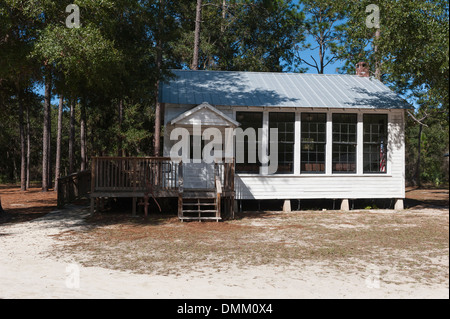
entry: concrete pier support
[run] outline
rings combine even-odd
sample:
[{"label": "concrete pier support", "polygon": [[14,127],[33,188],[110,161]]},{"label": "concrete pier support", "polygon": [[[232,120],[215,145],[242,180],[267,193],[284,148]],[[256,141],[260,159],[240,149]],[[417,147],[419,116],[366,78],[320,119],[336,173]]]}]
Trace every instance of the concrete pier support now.
[{"label": "concrete pier support", "polygon": [[404,200],[402,199],[396,199],[394,207],[395,210],[403,210],[404,208]]},{"label": "concrete pier support", "polygon": [[290,200],[285,200],[283,206],[283,212],[287,213],[291,212],[291,204]]},{"label": "concrete pier support", "polygon": [[347,199],[342,199],[340,210],[345,211],[349,211],[350,209],[349,200]]}]

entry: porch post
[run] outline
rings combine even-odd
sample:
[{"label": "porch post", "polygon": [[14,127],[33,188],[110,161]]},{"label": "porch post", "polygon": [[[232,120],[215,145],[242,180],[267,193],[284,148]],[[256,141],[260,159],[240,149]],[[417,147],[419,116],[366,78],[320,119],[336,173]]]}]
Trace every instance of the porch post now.
[{"label": "porch post", "polygon": [[137,199],[138,198],[134,197],[132,199],[132,216],[135,217],[136,215],[136,205]]},{"label": "porch post", "polygon": [[263,164],[261,165],[260,172],[261,175],[266,175],[268,174],[268,170],[269,162],[268,164],[269,157],[268,159],[269,143],[269,115],[268,111],[263,111],[263,123],[261,141],[261,145],[257,146],[262,148],[259,150],[261,157],[260,159]]},{"label": "porch post", "polygon": [[294,149],[294,175],[300,175],[301,173],[301,113],[297,112],[295,114],[295,135],[294,142],[295,140]]},{"label": "porch post", "polygon": [[93,157],[91,163],[91,183],[90,202],[90,214],[92,215],[94,214],[95,204],[95,198],[93,197],[94,191],[95,193],[96,179],[96,168],[97,158]]},{"label": "porch post", "polygon": [[332,115],[331,111],[327,111],[326,136],[326,146],[325,163],[326,161],[325,174],[327,175],[331,175],[332,173]]},{"label": "porch post", "polygon": [[224,147],[224,153],[225,163],[229,163],[233,162],[234,154],[234,129],[232,128],[225,128]]},{"label": "porch post", "polygon": [[356,172],[359,176],[363,174],[363,140],[364,136],[363,127],[363,113],[358,113],[357,126],[357,143]]}]

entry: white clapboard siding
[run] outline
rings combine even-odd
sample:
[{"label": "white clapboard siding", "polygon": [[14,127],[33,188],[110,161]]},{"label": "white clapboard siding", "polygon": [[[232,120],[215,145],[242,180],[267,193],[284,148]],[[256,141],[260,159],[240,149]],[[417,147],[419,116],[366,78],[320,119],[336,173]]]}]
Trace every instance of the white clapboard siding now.
[{"label": "white clapboard siding", "polygon": [[[344,175],[334,174],[319,174],[309,175],[305,174],[258,176],[247,174],[237,174],[235,186],[237,199],[318,199],[323,198],[330,199],[349,198],[353,199],[360,198],[405,198],[405,174],[404,169],[405,165],[404,130],[404,110],[398,110],[388,111],[380,110],[374,112],[388,114],[388,162],[386,174],[348,174]],[[355,114],[355,109],[347,111]],[[367,114],[375,111],[362,111]],[[358,163],[357,167],[362,167],[362,163]],[[337,111],[328,111],[332,113]],[[328,159],[331,156],[327,154]]]},{"label": "white clapboard siding", "polygon": [[[235,120],[235,112],[247,110],[268,112],[273,111],[297,112],[296,137],[299,138],[300,125],[298,125],[299,116],[300,112],[324,112],[331,114],[335,112],[388,114],[388,158],[386,174],[362,174],[362,150],[359,144],[358,166],[357,174],[331,174],[331,162],[327,161],[327,174],[300,174],[299,146],[296,142],[295,167],[295,174],[272,175],[268,176],[245,174],[236,174],[235,185],[236,199],[336,199],[346,198],[350,199],[365,198],[405,198],[405,156],[404,133],[404,110],[369,110],[349,109],[343,110],[323,109],[278,108],[274,109],[266,108],[260,108],[224,107],[216,106],[220,111]],[[169,123],[173,119],[197,105],[187,105],[165,104],[165,123]],[[167,126],[165,130],[164,143],[164,152],[165,156],[169,155],[171,145],[175,143],[168,138],[173,127]],[[331,144],[326,148],[331,152]],[[357,140],[361,141],[362,133]],[[327,154],[327,158],[331,158],[331,154]],[[332,116],[328,116],[329,121]],[[363,116],[359,116],[360,121]]]},{"label": "white clapboard siding", "polygon": [[344,177],[332,176],[266,176],[254,177],[241,175],[236,177],[235,189],[237,199],[292,199],[325,198],[331,199],[346,198],[404,198],[403,181],[401,178],[396,178],[389,176],[376,177],[358,176],[348,176]]}]

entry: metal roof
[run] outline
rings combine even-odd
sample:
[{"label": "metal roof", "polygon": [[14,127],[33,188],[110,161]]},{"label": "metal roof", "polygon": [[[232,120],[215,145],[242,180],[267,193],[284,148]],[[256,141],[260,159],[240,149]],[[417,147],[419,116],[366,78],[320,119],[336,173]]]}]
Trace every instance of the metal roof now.
[{"label": "metal roof", "polygon": [[373,78],[350,75],[330,75],[287,73],[253,72],[211,71],[172,70],[174,77],[163,82],[160,88],[160,102],[178,104],[199,104],[206,102],[213,105],[234,106],[288,107],[360,108],[383,109],[410,108],[410,105],[381,82]]}]

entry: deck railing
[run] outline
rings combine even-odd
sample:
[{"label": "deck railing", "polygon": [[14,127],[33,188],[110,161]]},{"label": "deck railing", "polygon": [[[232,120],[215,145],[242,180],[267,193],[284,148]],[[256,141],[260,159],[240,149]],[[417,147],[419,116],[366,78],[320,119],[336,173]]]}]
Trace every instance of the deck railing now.
[{"label": "deck railing", "polygon": [[58,208],[62,208],[63,206],[83,197],[87,197],[91,189],[91,171],[80,171],[82,172],[75,173],[68,176],[62,177],[58,179],[57,202]]},{"label": "deck railing", "polygon": [[92,188],[93,192],[139,192],[173,190],[178,189],[178,169],[179,163],[173,161],[169,158],[159,157],[94,157],[92,160]]},{"label": "deck railing", "polygon": [[[162,157],[93,157],[91,167],[91,212],[94,212],[94,208],[95,200],[104,197],[129,197],[133,198],[133,215],[136,210],[136,199],[140,197],[148,198],[150,196],[155,198],[160,197],[178,197],[180,203],[183,193],[183,189],[185,185],[184,174],[185,167],[181,161],[175,161],[170,158]],[[211,163],[214,168],[214,172],[211,176],[217,195],[220,188],[219,205],[223,207],[223,217],[229,217],[233,218],[234,214],[233,206],[234,198],[234,162],[229,163],[225,162]],[[196,178],[194,175],[188,178]]]},{"label": "deck railing", "polygon": [[219,177],[220,179],[221,187],[223,192],[229,192],[234,190],[234,178],[235,172],[234,165],[234,161],[229,162],[225,161],[221,162],[217,162],[213,165],[215,165],[215,176]]},{"label": "deck railing", "polygon": [[231,163],[226,161],[217,163],[214,164],[215,178],[215,183],[217,199],[217,205],[218,209],[217,216],[221,216],[223,218],[229,218],[234,219],[234,180],[235,170],[234,159]]}]

